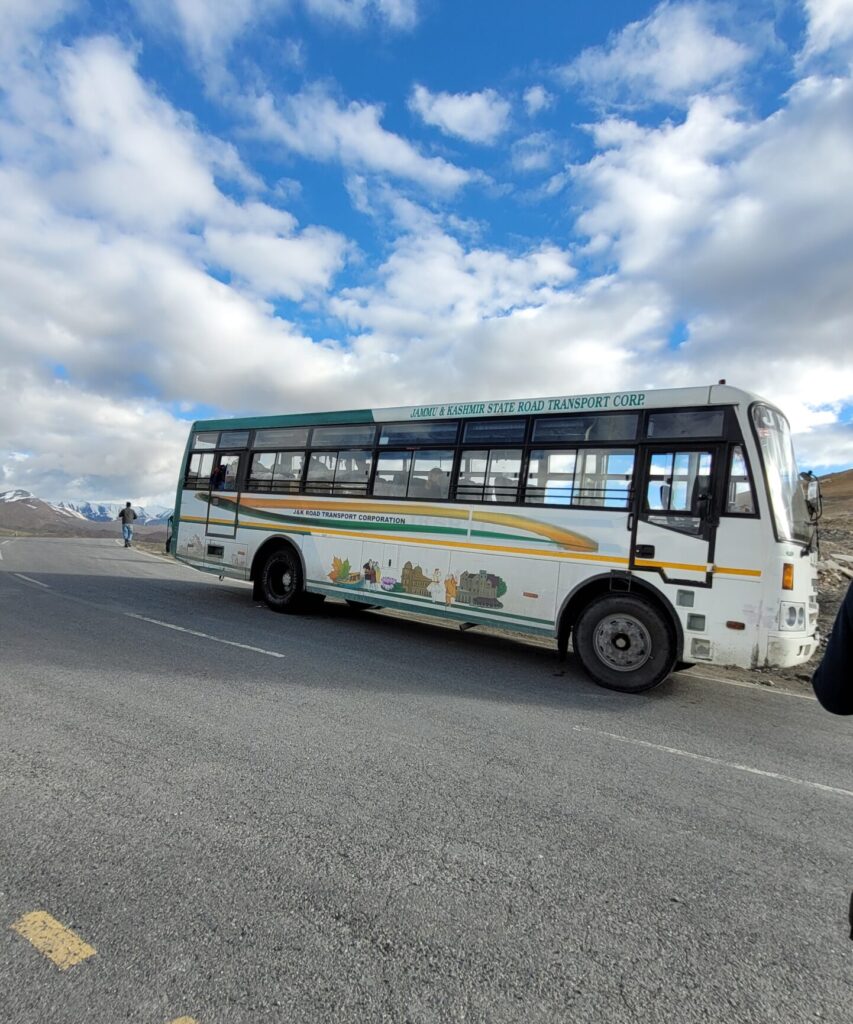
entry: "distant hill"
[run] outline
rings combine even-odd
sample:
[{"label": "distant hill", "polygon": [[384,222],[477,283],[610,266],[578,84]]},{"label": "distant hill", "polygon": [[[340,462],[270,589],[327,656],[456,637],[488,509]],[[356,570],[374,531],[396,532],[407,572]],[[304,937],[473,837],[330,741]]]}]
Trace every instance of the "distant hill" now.
[{"label": "distant hill", "polygon": [[[38,498],[29,492],[19,489],[0,493],[0,532],[5,534],[17,532],[24,534],[41,536],[120,537],[120,525],[116,518],[122,505],[98,504],[88,502],[78,505],[69,502],[51,503]],[[154,515],[144,509],[136,508],[138,519],[134,529],[140,539],[165,540],[167,510],[156,509]],[[83,510],[88,510],[94,514],[88,517]]]},{"label": "distant hill", "polygon": [[831,501],[840,500],[853,500],[853,468],[841,472],[825,476],[820,479],[822,497]]}]

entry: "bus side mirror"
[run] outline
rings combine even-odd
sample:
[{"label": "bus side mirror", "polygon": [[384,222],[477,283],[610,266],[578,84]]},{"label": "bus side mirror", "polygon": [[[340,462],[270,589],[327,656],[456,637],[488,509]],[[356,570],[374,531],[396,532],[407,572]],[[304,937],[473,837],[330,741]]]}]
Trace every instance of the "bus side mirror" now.
[{"label": "bus side mirror", "polygon": [[812,472],[805,472],[801,474],[801,480],[804,486],[806,503],[811,520],[815,522],[821,518],[822,512],[822,498],[819,480]]}]

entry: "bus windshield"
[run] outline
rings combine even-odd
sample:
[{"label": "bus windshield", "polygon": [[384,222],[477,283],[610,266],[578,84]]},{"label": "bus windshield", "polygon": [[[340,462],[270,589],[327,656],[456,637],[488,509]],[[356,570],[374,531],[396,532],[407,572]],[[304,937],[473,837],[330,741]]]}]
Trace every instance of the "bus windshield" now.
[{"label": "bus windshield", "polygon": [[756,404],[752,411],[757,437],[761,448],[777,535],[781,539],[807,544],[811,537],[811,523],[805,498],[798,474],[789,427],[786,419],[778,412],[766,406]]}]

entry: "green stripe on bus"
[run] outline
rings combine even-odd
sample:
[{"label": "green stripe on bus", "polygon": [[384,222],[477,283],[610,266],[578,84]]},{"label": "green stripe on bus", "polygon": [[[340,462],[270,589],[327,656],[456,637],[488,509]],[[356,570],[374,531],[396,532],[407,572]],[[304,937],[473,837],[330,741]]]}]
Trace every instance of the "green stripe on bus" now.
[{"label": "green stripe on bus", "polygon": [[[550,619],[466,606],[467,610],[463,611],[461,605],[455,605],[450,610],[441,602],[433,602],[431,598],[413,594],[397,594],[392,597],[381,591],[371,591],[360,588],[351,588],[316,579],[310,579],[306,581],[310,587],[325,590],[339,597],[363,597],[366,603],[382,603],[382,607],[401,609],[408,603],[419,604],[431,614],[470,622],[473,616],[483,616],[489,619],[510,619],[525,623],[537,623],[551,627],[549,631],[544,631],[549,635],[553,635],[554,622]],[[488,621],[478,621],[479,624],[488,625]]]},{"label": "green stripe on bus", "polygon": [[317,414],[308,413],[238,418],[227,418],[195,421],[191,428],[193,432],[246,429],[254,429],[335,424],[355,424],[374,423],[373,412],[369,408],[351,411],[340,411]]}]

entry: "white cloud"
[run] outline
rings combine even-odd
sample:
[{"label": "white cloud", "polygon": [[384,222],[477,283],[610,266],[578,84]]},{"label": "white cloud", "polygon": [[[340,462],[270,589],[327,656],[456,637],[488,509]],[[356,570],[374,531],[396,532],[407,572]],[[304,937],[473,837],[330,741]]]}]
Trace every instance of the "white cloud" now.
[{"label": "white cloud", "polygon": [[0,491],[20,486],[47,500],[83,500],[95,497],[138,501],[144,493],[169,507],[173,502],[178,468],[188,432],[188,423],[178,420],[153,401],[123,401],[106,393],[100,394],[60,381],[45,381],[28,372],[0,369],[0,390],[5,395],[0,411]]},{"label": "white cloud", "polygon": [[663,3],[645,20],[631,23],[610,39],[607,46],[588,48],[562,70],[568,83],[578,83],[595,93],[598,98],[619,98],[634,106],[660,100],[678,103],[699,91],[735,75],[751,57],[750,50],[742,44],[716,32],[712,24],[713,8],[705,4]]},{"label": "white cloud", "polygon": [[132,0],[134,6],[146,23],[158,29],[171,31],[181,38],[189,53],[214,84],[221,82],[225,72],[222,64],[236,40],[251,30],[269,26],[277,19],[292,12],[300,1],[310,16],[352,27],[363,27],[371,16],[394,29],[405,30],[413,28],[418,20],[418,0]]},{"label": "white cloud", "polygon": [[[318,226],[300,227],[291,213],[256,200],[240,204],[220,191],[216,178],[226,173],[246,185],[255,182],[232,148],[200,132],[194,123],[152,92],[136,73],[133,57],[112,40],[97,39],[58,52],[34,66],[18,65],[0,102],[0,391],[4,397],[0,421],[2,479],[7,485],[28,487],[44,497],[128,496],[171,489],[187,427],[169,409],[201,403],[227,409],[279,409],[287,404],[330,405],[350,371],[340,345],[308,338],[273,312],[262,296],[313,297],[327,287],[350,245],[341,235]],[[228,268],[241,286],[226,286],[207,273],[209,261]]]},{"label": "white cloud", "polygon": [[[130,225],[164,227],[208,214],[221,199],[212,171],[217,158],[229,159],[222,144],[211,146],[189,121],[148,89],[134,70],[134,57],[109,38],[95,38],[64,54],[60,74],[60,99],[69,122],[66,142],[75,156],[73,167],[59,178],[58,186],[93,210],[109,214]],[[240,160],[230,150],[230,164],[239,174]]]},{"label": "white cloud", "polygon": [[408,141],[382,127],[381,122],[383,111],[380,106],[353,101],[343,107],[323,89],[315,87],[285,98],[278,106],[268,93],[255,100],[254,113],[258,129],[264,137],[276,141],[305,156],[325,161],[336,160],[350,168],[374,171],[413,181],[429,189],[451,193],[472,180],[470,173],[439,157],[425,157]]},{"label": "white cloud", "polygon": [[363,25],[371,13],[394,29],[412,29],[417,22],[418,14],[418,0],[303,0],[308,11],[317,16],[355,26]]},{"label": "white cloud", "polygon": [[53,26],[78,5],[78,0],[39,0],[38,4],[30,0],[1,0],[0,5],[0,53],[10,53],[19,47],[31,44],[38,34]]},{"label": "white cloud", "polygon": [[853,400],[853,292],[853,206],[843,201],[853,177],[853,137],[846,126],[853,121],[853,78],[805,78],[790,92],[786,106],[763,121],[745,122],[732,102],[721,99],[694,100],[683,123],[650,129],[619,119],[598,124],[594,138],[604,151],[574,173],[592,193],[579,222],[603,260],[616,260],[620,277],[657,282],[689,325],[689,341],[662,354],[656,363],[661,381],[682,384],[722,377],[777,400],[789,413],[796,430],[808,431],[834,418],[830,408]]},{"label": "white cloud", "polygon": [[599,154],[575,171],[575,180],[590,189],[594,201],[578,218],[578,227],[594,241],[594,249],[600,249],[605,240],[618,256],[622,269],[633,274],[659,265],[694,231],[704,228],[725,182],[726,172],[723,160],[744,143],[750,128],[739,119],[737,107],[729,98],[695,98],[681,124],[666,123],[659,128],[646,128],[626,119],[609,118],[590,127]]},{"label": "white cloud", "polygon": [[533,116],[552,105],[554,99],[553,95],[540,85],[535,85],[527,89],[523,95],[523,99],[528,115]]},{"label": "white cloud", "polygon": [[230,230],[212,227],[204,231],[207,248],[214,263],[229,270],[261,295],[302,301],[306,296],[326,291],[333,276],[343,265],[347,242],[340,234],[321,228],[308,228],[298,234],[277,234]]},{"label": "white cloud", "polygon": [[421,85],[415,85],[409,100],[410,109],[419,114],[426,123],[439,127],[445,133],[459,137],[471,142],[491,144],[506,130],[511,110],[510,104],[491,88],[480,92],[451,94],[445,92],[433,93]]},{"label": "white cloud", "polygon": [[548,170],[552,166],[555,155],[555,143],[551,134],[540,132],[531,134],[515,141],[512,146],[511,153],[512,165],[517,172],[526,173]]},{"label": "white cloud", "polygon": [[[618,83],[689,98],[683,117],[656,125],[609,117],[590,127],[594,158],[551,177],[553,191],[563,190],[587,245],[577,254],[569,219],[555,219],[554,241],[493,243],[499,225],[472,221],[469,209],[449,201],[476,173],[431,155],[383,127],[380,105],[338,102],[321,89],[306,89],[280,102],[264,96],[254,111],[265,136],[312,160],[341,161],[352,204],[368,216],[384,255],[374,265],[341,234],[276,206],[299,195],[299,182],[284,179],[271,191],[244,165],[239,150],[206,132],[142,77],[133,53],[105,38],[51,49],[26,15],[15,30],[31,49],[5,66],[0,119],[0,481],[51,497],[135,497],[171,492],[187,427],[175,413],[200,403],[227,411],[264,412],[696,383],[725,377],[780,402],[798,431],[803,464],[850,464],[852,431],[838,422],[853,399],[853,244],[853,208],[846,200],[853,174],[853,83],[848,75],[804,77],[771,117],[751,116],[716,88],[738,64],[730,49],[731,69],[705,61],[696,77],[661,77],[654,62],[636,61]],[[566,139],[538,132],[518,140],[511,153],[517,170],[545,170],[565,160]],[[272,299],[308,303],[311,315],[338,317],[351,336],[340,341],[314,337],[276,314]],[[239,29],[241,0],[208,52],[256,24],[262,4]],[[392,185],[421,184],[440,200],[432,211]],[[665,39],[652,22],[676,8],[663,7],[631,39]],[[687,325],[688,341],[673,348],[666,339],[679,320]],[[349,286],[331,295],[337,271],[347,264]],[[625,35],[613,39],[613,54],[630,56]],[[186,7],[203,20],[215,6]],[[380,7],[360,6],[374,20]],[[705,7],[697,23],[711,25]]]},{"label": "white cloud", "polygon": [[392,254],[379,270],[380,284],[375,288],[346,289],[330,306],[356,329],[368,328],[395,332],[402,337],[475,328],[488,320],[543,306],[577,275],[566,252],[547,244],[520,256],[478,248],[466,249],[456,238],[440,229],[435,218],[423,211],[397,207],[397,215],[408,221],[408,231],[397,240]]},{"label": "white cloud", "polygon": [[853,0],[803,0],[808,19],[807,40],[805,51],[806,55],[821,53],[849,43],[853,38]]},{"label": "white cloud", "polygon": [[192,56],[200,63],[209,65],[221,60],[232,44],[248,27],[289,9],[292,0],[132,0],[134,6],[145,21],[160,29],[170,29],[180,36]]},{"label": "white cloud", "polygon": [[417,25],[419,0],[375,0],[377,9],[393,28],[409,29]]}]

